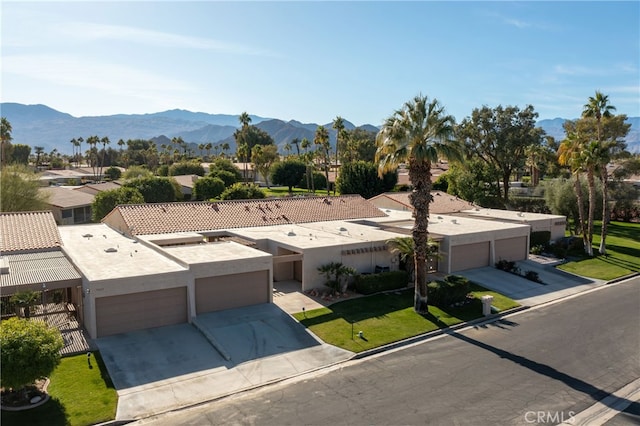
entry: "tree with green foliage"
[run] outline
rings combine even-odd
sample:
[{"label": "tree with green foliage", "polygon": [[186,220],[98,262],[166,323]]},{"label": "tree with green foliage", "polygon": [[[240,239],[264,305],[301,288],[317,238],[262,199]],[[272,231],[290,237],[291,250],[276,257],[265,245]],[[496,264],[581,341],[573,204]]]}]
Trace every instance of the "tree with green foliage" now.
[{"label": "tree with green foliage", "polygon": [[123,186],[123,187],[111,190],[102,191],[97,194],[96,195],[92,204],[92,220],[95,222],[99,222],[118,205],[131,204],[142,204],[146,201],[143,196],[137,188]]},{"label": "tree with green foliage", "polygon": [[398,178],[396,171],[391,171],[384,174],[381,179],[378,174],[377,165],[371,162],[359,161],[348,163],[342,165],[336,183],[337,190],[342,194],[358,194],[367,199],[385,192],[391,191],[397,183]]},{"label": "tree with green foliage", "polygon": [[239,180],[235,174],[226,170],[215,169],[209,173],[208,177],[221,179],[223,182],[225,187],[229,187],[237,182],[241,181],[241,177]]},{"label": "tree with green foliage", "polygon": [[[209,165],[209,176],[214,177],[218,176],[225,181],[225,185],[229,186],[234,183],[241,181],[243,177],[242,173],[239,169],[230,159],[222,158],[217,158]],[[230,183],[223,177],[219,175],[218,171],[225,171],[230,173],[234,176],[234,181]]]},{"label": "tree with green foliage", "polygon": [[[327,188],[327,183],[325,175],[315,170],[310,178],[305,172],[305,176],[302,178],[297,186],[300,188],[309,190],[315,193],[316,190],[322,190]],[[307,182],[307,179],[310,179],[310,183]]]},{"label": "tree with green foliage", "polygon": [[14,317],[0,323],[1,364],[0,385],[6,389],[18,390],[32,383],[39,378],[49,376],[60,362],[60,351],[64,346],[64,342],[60,333],[56,328],[50,327],[42,321],[31,321]]},{"label": "tree with green foliage", "polygon": [[[329,177],[328,175],[330,163],[330,142],[328,130],[323,126],[318,126],[315,133],[314,142],[319,148],[318,152],[320,160],[321,160],[327,181],[329,183]],[[327,195],[330,195],[330,189],[328,184],[327,189]]]},{"label": "tree with green foliage", "polygon": [[[337,116],[334,120],[332,124],[332,128],[336,131],[336,145],[335,152],[336,170],[337,172],[339,161],[339,154],[340,150],[339,149],[345,127],[343,117]],[[334,184],[334,196],[336,191],[336,187]]]},{"label": "tree with green foliage", "polygon": [[201,201],[206,200],[218,198],[224,191],[226,187],[225,182],[218,177],[204,177],[196,180],[194,184],[194,198]]},{"label": "tree with green foliage", "polygon": [[175,202],[183,197],[180,185],[173,178],[167,177],[157,177],[153,176],[126,180],[122,187],[135,188],[142,194],[145,203],[152,203]]},{"label": "tree with green foliage", "polygon": [[355,161],[364,161],[375,162],[376,145],[376,133],[360,128],[356,128],[349,131],[345,130],[343,139],[345,147],[341,152],[342,152],[340,159],[341,163],[345,163]]},{"label": "tree with green foliage", "polygon": [[220,200],[233,200],[256,199],[262,199],[266,197],[265,192],[260,189],[258,185],[252,184],[248,185],[239,182],[224,190],[220,196]]},{"label": "tree with green foliage", "polygon": [[106,178],[112,181],[119,179],[122,175],[122,171],[118,168],[114,166],[110,166],[105,172],[105,178]]},{"label": "tree with green foliage", "polygon": [[[582,119],[594,119],[596,123],[597,159],[597,166],[603,190],[603,201],[602,208],[603,222],[601,228],[601,236],[599,250],[599,254],[606,255],[606,243],[607,229],[610,216],[609,209],[608,178],[607,164],[614,158],[619,157],[625,151],[626,145],[622,140],[629,132],[631,125],[625,123],[626,115],[622,115],[614,117],[613,113],[617,108],[610,104],[608,97],[597,90],[594,97],[589,97],[588,101],[583,108]],[[602,130],[604,122],[606,129]]]},{"label": "tree with green foliage", "polygon": [[305,173],[306,167],[304,163],[295,159],[289,159],[276,163],[271,170],[271,179],[274,184],[287,186],[290,193],[293,191],[293,187],[297,185],[301,180]]},{"label": "tree with green foliage", "polygon": [[132,166],[125,170],[125,172],[121,175],[122,179],[127,180],[143,178],[153,177],[153,173],[149,169],[144,166]]},{"label": "tree with green foliage", "polygon": [[[398,237],[387,240],[385,243],[389,251],[393,254],[398,254],[400,261],[400,266],[405,268],[412,282],[415,280],[415,265],[413,261],[415,254],[415,244],[413,238],[409,237]],[[426,261],[429,262],[436,262],[438,259],[438,252],[439,248],[437,243],[429,238],[427,246]]]},{"label": "tree with green foliage", "polygon": [[454,139],[455,118],[446,114],[443,106],[435,99],[429,100],[427,96],[418,95],[406,103],[390,117],[386,119],[377,137],[377,146],[376,159],[379,164],[379,175],[396,170],[401,163],[407,164],[410,179],[414,189],[410,196],[410,201],[413,207],[414,224],[412,234],[415,246],[414,256],[415,272],[415,285],[414,310],[420,314],[428,314],[427,291],[427,269],[429,205],[431,201],[431,166],[441,158],[454,159],[459,158],[459,151]]},{"label": "tree with green foliage", "polygon": [[317,268],[319,273],[325,276],[326,280],[325,285],[331,289],[334,293],[345,292],[347,284],[346,280],[357,273],[357,272],[354,268],[346,266],[340,262],[331,262]]},{"label": "tree with green foliage", "polygon": [[254,165],[254,169],[262,176],[264,177],[267,188],[270,188],[269,177],[271,167],[279,160],[279,157],[276,145],[268,145],[264,146],[260,145],[253,146],[252,155],[252,161]]},{"label": "tree with green foliage", "polygon": [[40,186],[38,175],[26,166],[22,165],[6,165],[0,171],[0,211],[6,212],[37,211],[46,210],[49,208],[47,202],[49,197],[47,193],[39,190]]},{"label": "tree with green foliage", "polygon": [[34,305],[38,302],[40,298],[40,294],[37,292],[29,290],[21,291],[13,294],[10,299],[10,303],[14,304],[23,310],[23,314],[25,318],[30,318],[30,307]]},{"label": "tree with green foliage", "polygon": [[514,172],[524,167],[527,147],[541,144],[544,133],[542,129],[536,127],[537,114],[532,106],[528,105],[525,109],[521,110],[517,107],[513,106],[490,108],[485,106],[479,109],[474,109],[471,116],[463,120],[457,128],[457,138],[464,143],[466,158],[479,158],[500,173],[500,184],[502,188],[502,200],[505,206],[508,206],[509,196],[509,185],[510,179]]},{"label": "tree with green foliage", "polygon": [[31,152],[31,148],[29,145],[21,144],[15,144],[11,146],[10,155],[8,150],[7,153],[8,163],[28,165]]},{"label": "tree with green foliage", "polygon": [[12,137],[12,128],[11,124],[6,117],[1,117],[0,120],[0,166],[8,165],[7,158],[7,153],[11,145]]},{"label": "tree with green foliage", "polygon": [[168,172],[168,176],[191,175],[205,176],[205,172],[204,168],[199,162],[195,161],[183,161],[181,162],[175,163],[170,166]]},{"label": "tree with green foliage", "polygon": [[475,158],[470,158],[463,162],[457,161],[449,162],[449,171],[445,174],[447,182],[447,192],[462,199],[484,207],[503,207],[500,195],[500,191],[499,182],[500,178],[499,171],[492,167],[482,160]]}]

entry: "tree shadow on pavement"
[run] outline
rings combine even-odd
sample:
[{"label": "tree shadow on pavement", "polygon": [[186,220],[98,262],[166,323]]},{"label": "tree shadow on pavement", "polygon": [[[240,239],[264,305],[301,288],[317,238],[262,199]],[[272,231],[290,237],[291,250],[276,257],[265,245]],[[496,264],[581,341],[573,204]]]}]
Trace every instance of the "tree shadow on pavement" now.
[{"label": "tree shadow on pavement", "polygon": [[[501,358],[509,360],[538,374],[540,374],[561,382],[575,390],[587,395],[595,401],[599,401],[606,404],[610,408],[614,408],[622,402],[629,403],[634,402],[621,398],[611,402],[602,400],[609,395],[609,392],[600,389],[582,380],[564,373],[554,368],[549,366],[485,343],[456,332],[452,332],[448,334],[453,337],[486,350],[495,354]],[[506,328],[492,323],[488,325],[495,325],[501,328]]]}]

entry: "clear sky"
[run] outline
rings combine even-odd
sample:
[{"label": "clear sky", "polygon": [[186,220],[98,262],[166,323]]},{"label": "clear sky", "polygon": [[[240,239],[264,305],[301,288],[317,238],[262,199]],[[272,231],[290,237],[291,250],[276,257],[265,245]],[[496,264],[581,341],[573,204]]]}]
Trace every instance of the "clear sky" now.
[{"label": "clear sky", "polygon": [[285,2],[147,1],[117,2],[16,2],[2,0],[1,7],[1,101],[45,105],[77,117],[84,116],[157,112],[175,108],[211,113],[238,114],[244,111],[258,116],[324,124],[339,115],[357,125],[378,124],[418,93],[437,98],[458,121],[483,105],[533,105],[541,118],[578,118],[585,102],[597,89],[607,94],[620,113],[640,117],[640,1],[615,2],[433,2],[318,2],[296,1]]}]

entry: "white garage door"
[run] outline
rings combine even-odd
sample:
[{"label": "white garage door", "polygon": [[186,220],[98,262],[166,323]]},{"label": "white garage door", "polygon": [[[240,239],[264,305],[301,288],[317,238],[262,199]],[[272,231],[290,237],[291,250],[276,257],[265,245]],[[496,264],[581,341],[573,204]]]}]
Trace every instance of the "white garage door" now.
[{"label": "white garage door", "polygon": [[182,287],[130,294],[125,295],[96,298],[97,337],[101,337],[138,330],[187,322],[187,287]]},{"label": "white garage door", "polygon": [[515,261],[525,260],[527,256],[527,239],[526,235],[521,237],[517,237],[499,240],[495,240],[495,258],[496,262],[500,260]]},{"label": "white garage door", "polygon": [[453,272],[480,267],[489,266],[490,256],[490,245],[489,241],[484,242],[454,246],[451,248],[451,272]]},{"label": "white garage door", "polygon": [[265,270],[246,273],[196,279],[196,313],[199,314],[227,309],[230,309],[269,302],[269,270]]}]

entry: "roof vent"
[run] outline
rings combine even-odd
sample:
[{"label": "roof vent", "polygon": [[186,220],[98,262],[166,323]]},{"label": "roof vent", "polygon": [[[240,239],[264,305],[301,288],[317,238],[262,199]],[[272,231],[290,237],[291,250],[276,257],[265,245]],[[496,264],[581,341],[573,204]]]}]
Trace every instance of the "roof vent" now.
[{"label": "roof vent", "polygon": [[288,232],[287,235],[288,236],[296,236],[295,232],[292,230]]},{"label": "roof vent", "polygon": [[82,237],[89,238],[93,237],[93,235],[89,233],[85,234],[83,234]]},{"label": "roof vent", "polygon": [[116,248],[112,247],[108,248],[104,250],[106,253],[113,253],[119,251]]},{"label": "roof vent", "polygon": [[345,232],[348,230],[344,227],[339,227],[338,230],[340,232]]},{"label": "roof vent", "polygon": [[453,219],[452,218],[451,223],[456,224],[457,224],[457,219]]}]

